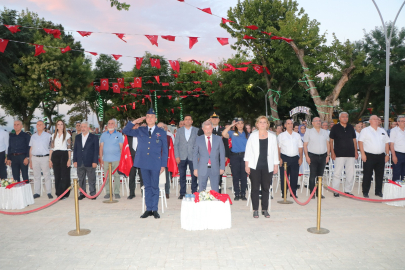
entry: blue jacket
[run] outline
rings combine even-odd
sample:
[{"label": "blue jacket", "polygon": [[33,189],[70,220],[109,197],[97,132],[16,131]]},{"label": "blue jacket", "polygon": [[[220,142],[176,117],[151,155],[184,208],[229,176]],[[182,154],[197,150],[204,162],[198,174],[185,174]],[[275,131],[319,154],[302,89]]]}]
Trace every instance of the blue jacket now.
[{"label": "blue jacket", "polygon": [[156,126],[150,138],[148,132],[148,127],[140,127],[135,130],[132,129],[134,125],[130,121],[122,131],[125,135],[130,136],[137,137],[138,141],[137,151],[136,152],[133,166],[138,168],[150,170],[159,170],[160,172],[161,167],[167,167],[168,152],[167,137],[167,133],[162,129]]},{"label": "blue jacket", "polygon": [[73,152],[73,162],[77,162],[77,167],[80,167],[83,163],[85,167],[91,167],[93,162],[94,163],[98,164],[99,148],[99,141],[98,136],[97,136],[93,134],[89,133],[84,148],[82,146],[82,134],[78,134],[75,139],[74,147]]}]

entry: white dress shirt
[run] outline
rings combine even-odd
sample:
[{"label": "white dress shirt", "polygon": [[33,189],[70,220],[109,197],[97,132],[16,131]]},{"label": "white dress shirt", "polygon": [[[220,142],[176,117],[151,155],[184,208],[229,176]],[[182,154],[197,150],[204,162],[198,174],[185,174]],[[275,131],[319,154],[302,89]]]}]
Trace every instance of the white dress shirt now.
[{"label": "white dress shirt", "polygon": [[38,133],[33,134],[31,137],[29,145],[31,148],[31,154],[35,156],[38,155],[49,155],[50,146],[51,134],[48,133],[44,131],[43,130],[40,136]]},{"label": "white dress shirt", "polygon": [[376,131],[373,127],[369,126],[369,127],[363,129],[360,134],[359,141],[363,142],[363,146],[364,152],[366,152],[372,154],[380,154],[385,153],[386,142],[387,143],[389,143],[389,138],[386,131],[383,129],[379,127],[378,127]]},{"label": "white dress shirt", "polygon": [[132,147],[134,151],[135,150],[136,151],[137,150],[138,142],[138,141],[137,137],[132,137],[133,139]]},{"label": "white dress shirt", "polygon": [[[59,150],[64,151],[69,151],[71,150],[70,147],[68,149],[68,141],[71,137],[72,136],[68,133],[67,132],[65,140],[63,140],[63,133],[60,137],[58,133],[57,134],[52,150],[55,151]],[[52,142],[55,135],[55,134],[56,133],[52,134]]]},{"label": "white dress shirt", "polygon": [[319,155],[324,154],[327,152],[327,142],[329,142],[329,135],[327,131],[321,128],[319,132],[314,128],[307,130],[304,136],[304,142],[308,143],[307,147],[309,153],[315,154]]},{"label": "white dress shirt", "polygon": [[185,132],[185,136],[187,143],[191,135],[192,125],[188,130],[185,126],[184,128]]},{"label": "white dress shirt", "polygon": [[156,126],[156,125],[152,127],[147,126],[148,130],[148,133],[150,130],[152,135],[154,131],[154,130]]},{"label": "white dress shirt", "polygon": [[86,136],[82,133],[81,132],[82,140],[82,147],[84,148],[86,142],[89,136],[89,134],[88,132]]},{"label": "white dress shirt", "polygon": [[394,143],[394,149],[396,152],[405,153],[405,130],[403,131],[400,127],[396,127],[390,130],[390,142],[393,143]]},{"label": "white dress shirt", "polygon": [[358,142],[359,144],[360,133],[356,131],[355,130],[356,135],[357,149],[359,149],[359,145]]},{"label": "white dress shirt", "polygon": [[299,148],[303,148],[303,143],[299,134],[293,131],[291,135],[288,131],[284,131],[286,132],[283,132],[277,137],[280,150],[281,154],[283,154],[290,157],[294,157],[299,155]]},{"label": "white dress shirt", "polygon": [[9,133],[3,130],[0,130],[0,152],[6,151],[4,152],[7,154],[8,154],[9,140]]}]

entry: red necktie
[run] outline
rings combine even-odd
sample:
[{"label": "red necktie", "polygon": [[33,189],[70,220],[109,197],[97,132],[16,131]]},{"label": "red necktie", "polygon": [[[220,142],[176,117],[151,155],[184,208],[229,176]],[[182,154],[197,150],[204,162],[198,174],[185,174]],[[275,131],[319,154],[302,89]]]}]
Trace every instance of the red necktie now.
[{"label": "red necktie", "polygon": [[[207,136],[208,142],[208,150],[209,156],[211,153],[211,145],[210,138],[211,137]],[[210,165],[211,163],[209,158],[208,164]]]}]

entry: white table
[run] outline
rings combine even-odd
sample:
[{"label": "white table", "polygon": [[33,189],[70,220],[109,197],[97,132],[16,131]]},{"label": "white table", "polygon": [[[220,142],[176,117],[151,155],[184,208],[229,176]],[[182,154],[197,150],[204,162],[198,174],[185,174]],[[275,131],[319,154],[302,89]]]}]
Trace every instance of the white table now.
[{"label": "white table", "polygon": [[181,208],[181,228],[183,229],[192,231],[197,230],[204,230],[209,229],[216,230],[227,229],[231,228],[231,210],[229,201],[228,199],[225,203],[221,201],[201,201],[197,203],[193,201],[189,201],[183,200]]},{"label": "white table", "polygon": [[[402,185],[402,187],[389,183],[385,183],[384,186],[383,200],[384,199],[388,199],[405,198],[405,185]],[[403,200],[401,201],[388,202],[385,204],[389,205],[394,206],[405,206],[405,200]]]},{"label": "white table", "polygon": [[25,184],[24,186],[16,187],[10,188],[12,189],[7,189],[4,187],[0,187],[0,209],[5,209],[9,210],[22,209],[29,205],[34,204],[34,201],[32,193],[31,185],[29,184]]}]

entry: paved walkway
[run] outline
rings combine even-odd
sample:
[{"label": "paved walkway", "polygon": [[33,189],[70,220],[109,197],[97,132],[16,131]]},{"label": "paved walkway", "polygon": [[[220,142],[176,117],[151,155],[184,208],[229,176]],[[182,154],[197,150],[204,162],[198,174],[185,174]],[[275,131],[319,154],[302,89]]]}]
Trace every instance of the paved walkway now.
[{"label": "paved walkway", "polygon": [[[185,231],[180,228],[180,202],[173,193],[168,201],[168,208],[158,221],[152,218],[141,219],[141,197],[137,188],[135,200],[127,200],[125,195],[117,204],[104,204],[101,197],[94,201],[85,199],[80,202],[81,228],[92,229],[88,236],[74,237],[68,235],[69,231],[75,229],[74,208],[73,196],[39,212],[20,216],[0,216],[0,269],[142,269],[245,269],[405,269],[405,209],[384,204],[361,202],[341,197],[336,199],[331,192],[325,192],[326,199],[322,200],[322,227],[329,229],[330,233],[326,235],[315,235],[307,232],[307,228],[316,226],[316,203],[314,199],[306,206],[276,204],[280,197],[279,190],[272,201],[271,218],[254,219],[245,202],[239,201],[232,204],[232,229],[217,231],[203,231],[193,232]],[[35,204],[25,209],[36,208],[49,202],[43,195]],[[307,198],[304,193],[297,193],[301,202]],[[228,187],[232,184],[228,178]]]}]

